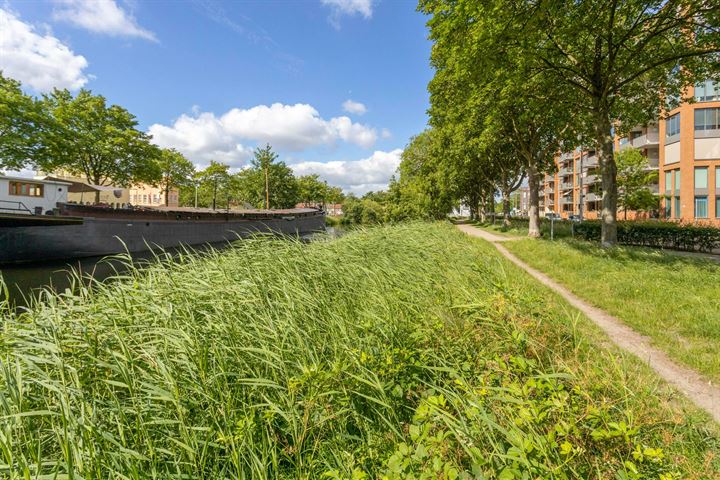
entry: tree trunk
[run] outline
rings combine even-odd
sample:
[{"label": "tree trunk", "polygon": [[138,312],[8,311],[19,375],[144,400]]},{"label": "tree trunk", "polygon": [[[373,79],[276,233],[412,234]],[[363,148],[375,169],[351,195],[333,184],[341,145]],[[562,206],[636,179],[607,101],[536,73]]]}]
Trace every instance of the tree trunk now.
[{"label": "tree trunk", "polygon": [[507,228],[511,227],[510,216],[511,205],[510,202],[510,192],[508,189],[504,189],[502,194],[503,214],[504,215],[503,222],[503,226]]},{"label": "tree trunk", "polygon": [[214,183],[213,186],[213,195],[212,206],[212,210],[215,210],[216,208],[217,187],[217,183]]},{"label": "tree trunk", "polygon": [[487,209],[486,208],[486,200],[482,194],[478,203],[478,211],[479,219],[481,223],[486,223],[487,219],[486,214]]},{"label": "tree trunk", "polygon": [[101,203],[100,202],[100,192],[101,191],[97,190],[95,192],[95,199],[94,203],[97,204]]},{"label": "tree trunk", "polygon": [[168,207],[169,207],[169,187],[170,189],[169,181],[167,181],[165,187],[165,206]]},{"label": "tree trunk", "polygon": [[529,221],[528,236],[534,238],[538,238],[541,236],[540,225],[539,198],[539,181],[536,163],[531,161],[527,168],[528,185],[529,189],[528,210]]},{"label": "tree trunk", "polygon": [[616,182],[617,174],[617,168],[614,157],[612,129],[608,114],[600,110],[596,115],[595,124],[596,140],[599,147],[598,152],[599,163],[601,170],[603,192],[602,196],[601,229],[601,246],[608,247],[617,244],[617,199],[618,195]]}]

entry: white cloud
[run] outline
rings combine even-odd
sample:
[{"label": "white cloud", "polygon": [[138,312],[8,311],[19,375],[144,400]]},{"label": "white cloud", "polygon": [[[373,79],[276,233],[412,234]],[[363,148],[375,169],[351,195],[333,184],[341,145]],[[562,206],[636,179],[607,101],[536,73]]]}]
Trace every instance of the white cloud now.
[{"label": "white cloud", "polygon": [[373,0],[321,0],[322,4],[331,8],[331,14],[328,19],[333,26],[339,30],[340,26],[339,20],[341,16],[346,15],[351,16],[356,14],[360,14],[366,19],[371,18],[373,10]]},{"label": "white cloud", "polygon": [[349,113],[358,115],[362,115],[368,111],[366,107],[363,103],[357,102],[349,99],[342,103],[342,107],[344,111]]},{"label": "white cloud", "polygon": [[381,132],[381,138],[386,139],[388,139],[392,137],[392,134],[389,129],[385,128],[383,128]]},{"label": "white cloud", "polygon": [[114,0],[54,0],[57,5],[52,14],[55,20],[65,21],[92,32],[116,36],[137,37],[153,41],[157,41],[155,34],[139,26],[133,16],[116,4]]},{"label": "white cloud", "polygon": [[341,141],[367,148],[374,146],[378,136],[376,129],[354,122],[346,116],[335,117],[328,120],[323,119],[313,107],[307,104],[288,105],[276,103],[269,106],[260,105],[247,109],[234,108],[219,117],[210,112],[201,113],[198,109],[193,108],[193,115],[182,114],[171,126],[155,124],[149,128],[149,133],[153,135],[155,143],[163,147],[175,147],[195,162],[206,163],[212,159],[238,165],[248,158],[251,148],[243,145],[244,140],[260,145],[267,143],[280,150],[300,151],[313,146],[332,145]]},{"label": "white cloud", "polygon": [[0,68],[4,75],[11,77],[38,91],[45,92],[53,89],[53,87],[75,89],[81,88],[88,81],[88,77],[83,71],[89,63],[83,56],[75,54],[70,48],[48,32],[43,35],[37,32],[33,26],[23,22],[11,12],[0,8]]},{"label": "white cloud", "polygon": [[208,165],[211,160],[222,162],[234,167],[240,166],[252,156],[252,149],[244,146],[225,130],[221,123],[212,113],[200,113],[193,117],[184,114],[170,127],[158,124],[153,125],[148,129],[153,138],[153,142],[164,148],[175,148],[183,153],[192,161],[198,165]]},{"label": "white cloud", "polygon": [[332,185],[341,186],[345,191],[361,195],[370,191],[385,190],[391,177],[396,171],[401,161],[402,149],[396,149],[388,152],[382,151],[375,151],[370,157],[359,160],[349,161],[311,162],[302,162],[290,165],[296,175],[318,174],[323,179]]}]

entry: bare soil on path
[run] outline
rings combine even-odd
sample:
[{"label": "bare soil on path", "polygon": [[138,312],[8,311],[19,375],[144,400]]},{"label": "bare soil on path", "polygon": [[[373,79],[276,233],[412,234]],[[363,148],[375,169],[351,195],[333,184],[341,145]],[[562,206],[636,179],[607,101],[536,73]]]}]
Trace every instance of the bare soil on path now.
[{"label": "bare soil on path", "polygon": [[462,231],[472,236],[481,238],[493,244],[502,255],[547,287],[559,294],[574,307],[579,310],[602,329],[613,343],[622,349],[636,356],[654,370],[660,377],[683,393],[698,406],[710,414],[716,422],[720,423],[720,387],[712,385],[709,381],[693,370],[675,363],[663,352],[652,346],[649,338],[640,334],[626,325],[622,321],[606,312],[587,303],[543,273],[531,267],[516,257],[503,246],[500,242],[516,240],[509,237],[501,237],[470,225],[456,225]]}]

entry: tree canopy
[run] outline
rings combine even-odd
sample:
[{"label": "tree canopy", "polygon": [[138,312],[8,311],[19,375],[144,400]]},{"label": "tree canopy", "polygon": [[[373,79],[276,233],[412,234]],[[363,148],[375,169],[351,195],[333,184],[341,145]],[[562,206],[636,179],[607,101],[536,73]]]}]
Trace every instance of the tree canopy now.
[{"label": "tree canopy", "polygon": [[[431,97],[431,124],[441,129],[454,131],[450,138],[460,139],[468,157],[483,159],[482,147],[498,138],[508,138],[527,167],[531,191],[537,188],[537,173],[542,171],[560,146],[566,151],[575,146],[584,145],[598,151],[603,183],[602,244],[610,245],[616,242],[617,188],[617,169],[613,149],[613,136],[635,125],[646,123],[662,115],[665,107],[681,98],[683,89],[697,80],[718,74],[720,64],[719,9],[710,2],[699,0],[654,0],[529,2],[522,0],[420,0],[419,9],[430,16],[428,25],[433,43],[431,61],[437,72],[429,86]],[[488,165],[482,165],[482,172],[489,172]]]},{"label": "tree canopy", "polygon": [[35,163],[38,156],[38,151],[42,146],[42,140],[46,135],[52,124],[50,118],[40,102],[22,92],[20,83],[4,76],[0,73],[0,169],[18,170],[27,167],[36,167]]},{"label": "tree canopy", "polygon": [[175,149],[162,149],[158,162],[161,173],[162,180],[161,180],[163,192],[165,197],[165,205],[169,206],[169,193],[172,189],[191,185],[195,174],[195,169],[194,165]]}]

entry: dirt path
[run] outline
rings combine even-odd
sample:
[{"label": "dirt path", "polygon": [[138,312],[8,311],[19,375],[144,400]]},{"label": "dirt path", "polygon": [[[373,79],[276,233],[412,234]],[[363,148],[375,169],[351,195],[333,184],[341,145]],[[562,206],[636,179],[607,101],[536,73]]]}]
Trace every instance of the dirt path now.
[{"label": "dirt path", "polygon": [[693,370],[677,364],[663,352],[652,346],[649,339],[630,328],[617,318],[600,309],[590,305],[544,274],[528,265],[513,255],[500,243],[514,238],[501,237],[469,225],[457,225],[460,230],[472,236],[478,237],[490,242],[502,255],[546,286],[559,294],[573,306],[582,312],[602,329],[617,346],[641,359],[666,381],[682,392],[699,407],[708,412],[720,424],[720,387],[713,385]]}]

